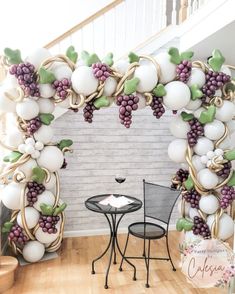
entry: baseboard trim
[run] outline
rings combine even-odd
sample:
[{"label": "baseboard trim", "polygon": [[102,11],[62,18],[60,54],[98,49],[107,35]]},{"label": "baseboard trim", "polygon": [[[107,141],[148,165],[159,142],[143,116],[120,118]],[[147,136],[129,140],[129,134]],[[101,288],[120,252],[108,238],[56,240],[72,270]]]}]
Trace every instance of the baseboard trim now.
[{"label": "baseboard trim", "polygon": [[[65,238],[72,237],[93,236],[104,235],[108,235],[110,234],[110,230],[108,229],[96,229],[92,230],[82,230],[70,231],[66,231],[64,232],[64,236]],[[118,232],[122,234],[127,233],[127,227],[122,227],[118,229]],[[177,228],[175,228],[175,224],[171,224],[169,227],[169,231],[173,231]]]}]

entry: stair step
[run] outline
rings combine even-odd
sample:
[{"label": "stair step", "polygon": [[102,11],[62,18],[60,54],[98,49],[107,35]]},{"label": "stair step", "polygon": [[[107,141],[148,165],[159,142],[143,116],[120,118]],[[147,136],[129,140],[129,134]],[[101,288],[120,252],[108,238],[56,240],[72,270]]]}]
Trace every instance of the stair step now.
[{"label": "stair step", "polygon": [[1,293],[12,287],[14,283],[15,275],[15,271],[18,265],[18,261],[16,258],[9,256],[0,256],[0,293]]}]

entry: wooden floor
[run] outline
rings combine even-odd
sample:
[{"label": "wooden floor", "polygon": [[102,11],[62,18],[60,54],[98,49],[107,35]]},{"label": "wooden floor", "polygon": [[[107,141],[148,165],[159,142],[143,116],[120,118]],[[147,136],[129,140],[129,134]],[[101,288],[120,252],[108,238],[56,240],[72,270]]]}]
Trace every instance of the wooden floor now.
[{"label": "wooden floor", "polygon": [[[108,240],[108,236],[97,236],[91,237],[68,238],[64,240],[62,247],[59,253],[59,257],[55,259],[34,264],[19,267],[17,274],[15,286],[4,294],[99,294],[103,293],[110,294],[140,294],[144,293],[155,294],[195,294],[203,293],[207,294],[228,293],[224,290],[218,289],[194,289],[186,280],[179,268],[175,273],[171,269],[170,263],[166,261],[151,261],[151,268],[150,282],[151,288],[145,289],[145,281],[146,275],[144,261],[133,261],[137,267],[137,281],[132,280],[133,271],[128,265],[124,264],[123,268],[123,272],[119,272],[119,268],[120,256],[118,256],[118,264],[111,266],[109,278],[109,290],[104,290],[104,282],[105,272],[108,260],[108,255],[96,263],[96,274],[91,276],[91,262],[93,258],[97,257],[106,246]],[[179,260],[178,243],[179,233],[175,232],[170,232],[170,238],[171,250],[174,262],[177,267],[179,266]],[[138,238],[131,237],[129,245],[130,250],[126,254],[141,254],[142,242]],[[163,239],[152,244],[152,253],[155,248],[160,256],[164,256],[165,252],[165,245]],[[123,246],[126,236],[121,234],[119,238],[121,246]]]}]

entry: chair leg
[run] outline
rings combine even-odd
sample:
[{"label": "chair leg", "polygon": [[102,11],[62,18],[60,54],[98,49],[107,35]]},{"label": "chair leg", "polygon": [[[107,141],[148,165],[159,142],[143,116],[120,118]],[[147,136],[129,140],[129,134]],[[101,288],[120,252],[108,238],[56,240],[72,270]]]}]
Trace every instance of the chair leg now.
[{"label": "chair leg", "polygon": [[129,239],[129,231],[128,233],[125,246],[122,258],[119,269],[119,271],[122,271],[122,266],[125,254],[126,254],[126,251]]},{"label": "chair leg", "polygon": [[145,237],[144,239],[143,252],[142,256],[145,257],[146,253],[145,252]]},{"label": "chair leg", "polygon": [[147,275],[146,286],[145,284],[146,288],[147,288],[151,287],[149,285],[149,274],[150,260],[150,240],[149,238],[148,245],[147,259],[146,261],[146,257],[145,257],[147,269]]},{"label": "chair leg", "polygon": [[176,271],[176,269],[171,258],[169,247],[168,240],[168,232],[166,235],[166,241],[168,256],[172,266],[172,270],[175,271]]}]

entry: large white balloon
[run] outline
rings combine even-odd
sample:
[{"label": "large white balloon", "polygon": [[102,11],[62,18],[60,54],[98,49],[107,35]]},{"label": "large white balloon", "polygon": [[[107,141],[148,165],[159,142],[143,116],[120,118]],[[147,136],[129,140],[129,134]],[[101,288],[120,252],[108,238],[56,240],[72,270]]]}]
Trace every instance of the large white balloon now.
[{"label": "large white balloon", "polygon": [[181,139],[176,139],[170,143],[168,147],[168,155],[171,160],[175,162],[180,163],[186,162],[186,157],[185,159],[187,147],[187,140]]},{"label": "large white balloon", "polygon": [[25,98],[22,102],[18,102],[16,106],[16,111],[18,116],[25,120],[30,120],[36,117],[39,113],[39,107],[37,102],[32,99],[28,98]]},{"label": "large white balloon", "polygon": [[[219,220],[218,233],[218,238],[224,241],[228,239],[233,235],[234,229],[234,224],[233,220],[228,214],[224,213]],[[212,228],[212,225],[215,220],[215,215],[210,215],[207,219],[207,223],[210,229]]]},{"label": "large white balloon", "polygon": [[201,157],[197,155],[193,155],[192,159],[192,163],[197,172],[205,168],[207,166],[201,162]]},{"label": "large white balloon", "polygon": [[51,191],[45,190],[42,194],[38,195],[37,201],[34,203],[33,207],[39,211],[41,211],[40,205],[43,203],[49,205],[53,206],[55,202],[55,197],[53,193]]},{"label": "large white balloon", "polygon": [[40,97],[41,96],[43,98],[50,98],[54,96],[56,90],[50,85],[52,84],[39,84]]},{"label": "large white balloon", "polygon": [[149,64],[144,64],[146,65],[141,65],[135,69],[134,77],[138,78],[139,80],[139,82],[137,86],[137,91],[141,93],[147,92],[151,92],[157,83],[158,82],[158,78],[156,68]]},{"label": "large white balloon", "polygon": [[199,138],[197,143],[194,147],[194,150],[196,154],[201,156],[206,154],[208,151],[212,151],[214,148],[213,142],[207,138],[203,137]]},{"label": "large white balloon", "polygon": [[170,130],[173,136],[184,139],[187,138],[187,134],[190,130],[190,127],[188,123],[182,120],[181,116],[177,116],[173,118],[170,123]]},{"label": "large white balloon", "polygon": [[1,199],[4,205],[5,206],[9,209],[16,210],[20,209],[21,197],[21,193],[22,193],[25,186],[24,184],[14,183],[16,182],[11,182],[2,189],[1,198]]},{"label": "large white balloon", "polygon": [[166,52],[162,52],[153,57],[156,60],[160,67],[161,71],[161,73],[159,82],[165,84],[175,79],[176,75],[176,65],[172,63],[171,63],[169,54]]},{"label": "large white balloon", "polygon": [[19,129],[15,128],[12,129],[11,128],[7,134],[7,136],[6,141],[7,145],[14,147],[17,149],[19,145],[24,143],[23,136],[22,132],[19,131]]},{"label": "large white balloon", "polygon": [[107,96],[111,96],[114,92],[116,88],[117,82],[113,77],[108,77],[105,82],[103,95]]},{"label": "large white balloon", "polygon": [[217,107],[216,109],[216,113],[215,115],[216,119],[221,120],[219,121],[227,122],[231,120],[232,120],[235,115],[235,107],[234,103],[233,103],[229,101],[223,101],[223,105],[221,107]]},{"label": "large white balloon", "polygon": [[3,112],[15,112],[16,110],[16,103],[10,99],[9,99],[5,93],[6,92],[7,92],[12,95],[12,91],[14,92],[13,95],[13,97],[17,97],[17,93],[16,90],[8,89],[6,89],[2,88],[0,92],[0,110]]},{"label": "large white balloon", "polygon": [[177,110],[181,109],[187,105],[190,101],[191,94],[190,91],[189,87],[184,83],[179,81],[174,81],[169,83],[165,86],[166,94],[163,98],[163,102],[166,107],[172,110]]},{"label": "large white balloon", "polygon": [[218,176],[207,168],[200,170],[197,175],[197,178],[201,185],[206,189],[212,189],[216,187],[219,181],[219,180]]},{"label": "large white balloon", "polygon": [[[31,207],[26,207],[25,210],[25,218],[27,226],[30,229],[34,228],[37,224],[39,220],[40,215],[38,211],[35,208]],[[17,216],[17,222],[20,227],[23,227],[22,218],[22,212],[20,211]]]},{"label": "large white balloon", "polygon": [[44,48],[39,48],[32,52],[26,59],[26,61],[34,65],[36,69],[38,69],[43,61],[50,57],[51,57],[51,55],[48,49]]},{"label": "large white balloon", "polygon": [[212,194],[201,197],[201,198],[199,202],[199,207],[201,211],[207,214],[214,214],[217,210],[219,207],[219,202],[217,198],[213,195]]},{"label": "large white balloon", "polygon": [[216,140],[220,139],[223,135],[225,131],[225,127],[223,123],[222,122],[218,120],[214,120],[213,122],[205,124],[204,128],[204,132],[206,137],[211,140]]},{"label": "large white balloon", "polygon": [[47,99],[41,98],[37,100],[37,102],[39,106],[39,112],[42,113],[52,113],[54,111],[55,107],[55,105],[51,99]]},{"label": "large white balloon", "polygon": [[34,137],[36,141],[39,141],[43,143],[43,144],[47,144],[50,143],[53,137],[54,133],[53,128],[51,126],[43,125],[34,133]]},{"label": "large white balloon", "polygon": [[26,176],[26,180],[30,180],[30,179],[32,175],[32,169],[35,167],[37,167],[37,164],[35,160],[33,159],[29,159],[28,161],[20,166],[16,169],[15,173],[21,172]]},{"label": "large white balloon", "polygon": [[56,78],[56,80],[61,80],[65,78],[70,80],[73,72],[72,71],[71,69],[67,64],[63,63],[57,63],[53,66],[52,70]]},{"label": "large white balloon", "polygon": [[25,260],[31,263],[36,262],[42,259],[43,256],[45,252],[45,246],[39,242],[37,241],[30,241],[24,246],[23,251],[23,256]]},{"label": "large white balloon", "polygon": [[39,166],[43,167],[47,169],[51,172],[54,172],[60,169],[63,163],[64,159],[63,153],[62,153],[60,149],[54,146],[46,146],[41,152],[39,159],[37,161],[39,165]]},{"label": "large white balloon", "polygon": [[85,66],[79,66],[73,73],[71,78],[72,84],[73,89],[78,93],[87,96],[95,92],[98,86],[98,79],[96,79],[94,75],[91,67]]},{"label": "large white balloon", "polygon": [[205,83],[205,81],[206,81],[204,72],[200,69],[196,68],[192,68],[191,74],[187,83],[189,87],[190,86],[197,84],[200,89]]},{"label": "large white balloon", "polygon": [[190,101],[186,106],[185,108],[189,110],[195,110],[199,109],[202,103],[203,102],[199,99],[195,99],[197,100],[190,100]]}]

